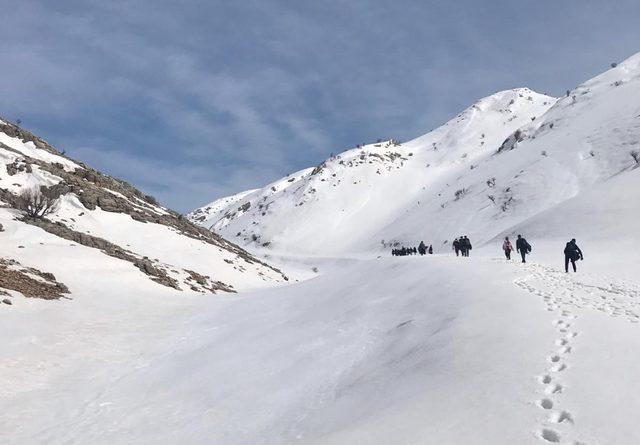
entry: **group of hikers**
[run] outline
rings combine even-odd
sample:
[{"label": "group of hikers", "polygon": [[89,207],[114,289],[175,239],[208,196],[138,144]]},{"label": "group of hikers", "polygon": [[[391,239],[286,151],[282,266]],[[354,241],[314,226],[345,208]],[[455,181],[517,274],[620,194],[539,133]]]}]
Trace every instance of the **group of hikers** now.
[{"label": "group of hikers", "polygon": [[433,249],[432,245],[427,246],[422,240],[418,247],[404,247],[397,249],[392,249],[392,256],[402,256],[419,254],[422,255],[429,254],[433,254]]},{"label": "group of hikers", "polygon": [[[564,258],[565,272],[569,273],[569,264],[571,264],[573,271],[577,273],[576,261],[584,259],[581,249],[577,245],[575,239],[571,239],[566,245],[564,251]],[[420,255],[433,254],[433,249],[432,245],[426,246],[422,240],[417,249],[414,247],[404,247],[392,250],[392,256],[398,256],[413,255],[419,253]],[[462,255],[464,257],[468,257],[472,246],[469,239],[466,235],[455,238],[452,244],[452,248],[455,252],[456,256]],[[530,254],[532,250],[531,246],[525,238],[518,234],[515,244],[515,249],[521,256],[522,263],[526,263],[526,255]],[[505,237],[502,246],[506,259],[511,261],[511,253],[514,249],[509,237]]]},{"label": "group of hikers", "polygon": [[[526,263],[526,255],[531,252],[531,245],[527,241],[527,240],[520,235],[517,235],[516,246],[516,251],[520,253],[522,259],[522,263]],[[514,249],[509,239],[509,237],[505,237],[503,244],[503,250],[505,254],[507,260],[511,260],[511,253]]]},{"label": "group of hikers", "polygon": [[472,251],[472,246],[469,238],[465,235],[466,236],[461,236],[455,239],[452,244],[452,248],[455,252],[458,257],[461,253],[463,257],[468,257],[471,249]]},{"label": "group of hikers", "polygon": [[[569,273],[569,263],[571,263],[573,271],[577,273],[576,261],[584,259],[581,249],[577,245],[575,239],[571,239],[566,245],[564,251],[564,260],[565,272]],[[526,263],[526,255],[530,253],[532,249],[531,246],[523,236],[517,234],[516,247],[516,251],[521,254],[522,263]],[[511,260],[511,253],[514,249],[508,237],[505,237],[502,247],[507,260]]]}]

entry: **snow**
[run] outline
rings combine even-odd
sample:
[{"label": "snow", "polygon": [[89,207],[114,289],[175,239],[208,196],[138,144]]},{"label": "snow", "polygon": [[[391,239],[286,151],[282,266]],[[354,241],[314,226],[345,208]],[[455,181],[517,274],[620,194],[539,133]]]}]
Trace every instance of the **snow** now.
[{"label": "snow", "polygon": [[11,137],[4,133],[0,132],[0,142],[15,150],[16,150],[24,155],[49,163],[61,163],[67,171],[81,167],[74,162],[62,156],[59,156],[42,149],[38,149],[33,142],[24,142],[17,138]]},{"label": "snow", "polygon": [[[0,432],[0,438],[13,443],[188,443],[479,443],[537,443],[544,428],[556,432],[563,439],[594,443],[636,443],[640,437],[633,415],[640,407],[636,396],[640,363],[632,352],[639,348],[638,324],[586,304],[617,296],[581,282],[591,275],[567,276],[541,263],[524,266],[485,256],[466,259],[437,255],[424,258],[376,259],[318,263],[325,274],[295,286],[213,299],[176,299],[148,293],[122,294],[105,283],[88,284],[74,301],[46,302],[25,300],[3,314],[3,328],[12,333],[2,348],[13,359],[2,362],[2,419],[15,427]],[[621,287],[637,293],[617,305],[636,304],[639,286]],[[574,420],[556,424],[553,420],[565,412]],[[546,398],[554,405],[548,410],[537,405]],[[37,413],[28,423],[20,421],[27,413]],[[546,385],[539,381],[547,374],[553,379]],[[548,310],[547,292],[551,297],[554,310]],[[91,292],[99,292],[101,298],[87,298]]]},{"label": "snow", "polygon": [[[637,444],[640,380],[640,281],[638,277],[637,220],[640,213],[640,171],[629,153],[639,145],[639,54],[555,100],[522,88],[485,97],[445,125],[412,141],[375,143],[341,153],[318,168],[303,170],[266,186],[218,201],[191,216],[195,220],[253,248],[255,253],[299,280],[282,287],[259,266],[245,274],[227,265],[228,251],[184,237],[164,225],[136,222],[127,215],[84,209],[74,196],[66,197],[54,218],[172,267],[206,269],[237,286],[241,293],[209,295],[175,291],[150,281],[130,264],[64,240],[16,220],[16,211],[0,207],[0,248],[5,256],[53,274],[71,289],[71,300],[47,301],[12,296],[13,306],[0,305],[0,424],[0,443],[174,444],[539,444]],[[526,264],[505,260],[500,248],[503,237],[523,234],[533,247]],[[416,244],[421,239],[434,244],[437,255],[392,257],[381,240]],[[563,247],[573,237],[585,253],[576,273],[563,272]],[[470,258],[454,257],[449,240],[465,232],[475,242]],[[14,175],[11,180],[45,182],[36,169],[31,176]],[[0,151],[2,162],[13,162],[12,155]],[[455,190],[468,189],[456,200]]]},{"label": "snow", "polygon": [[[107,240],[124,248],[171,266],[197,271],[202,274],[211,276],[213,280],[231,284],[238,290],[247,290],[266,286],[272,280],[279,280],[278,274],[256,263],[250,264],[224,248],[184,236],[175,229],[159,224],[138,222],[126,214],[101,211],[100,207],[90,212],[74,197],[65,196],[62,199],[61,208],[51,220],[64,220],[66,225],[76,231],[89,234]],[[233,265],[227,262],[234,261]],[[84,213],[80,218],[79,213]]]}]

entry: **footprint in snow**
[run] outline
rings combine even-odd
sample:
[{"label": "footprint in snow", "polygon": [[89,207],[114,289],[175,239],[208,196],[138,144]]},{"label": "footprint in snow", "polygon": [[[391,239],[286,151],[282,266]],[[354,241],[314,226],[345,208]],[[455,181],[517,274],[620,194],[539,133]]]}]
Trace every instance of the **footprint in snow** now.
[{"label": "footprint in snow", "polygon": [[548,375],[544,375],[539,377],[539,382],[543,384],[547,384],[551,383],[552,380],[551,376]]},{"label": "footprint in snow", "polygon": [[556,423],[562,423],[564,422],[573,423],[573,418],[571,414],[569,412],[565,411],[559,411],[551,414],[550,419],[551,422]]},{"label": "footprint in snow", "polygon": [[547,398],[544,398],[538,401],[538,405],[542,408],[546,410],[552,409],[554,404],[552,400]]},{"label": "footprint in snow", "polygon": [[558,443],[560,440],[560,435],[556,432],[554,430],[548,429],[543,429],[540,433],[540,437],[547,442],[554,443]]},{"label": "footprint in snow", "polygon": [[563,386],[559,384],[552,384],[547,386],[544,390],[545,393],[549,395],[562,393],[563,389]]}]

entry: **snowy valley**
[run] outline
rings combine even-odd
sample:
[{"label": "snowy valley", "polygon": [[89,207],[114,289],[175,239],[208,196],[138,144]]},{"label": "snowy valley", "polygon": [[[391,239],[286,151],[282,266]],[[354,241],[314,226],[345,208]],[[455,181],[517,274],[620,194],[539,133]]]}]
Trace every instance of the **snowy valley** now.
[{"label": "snowy valley", "polygon": [[[640,54],[634,56],[556,99],[522,87],[486,96],[440,127],[411,141],[385,140],[356,147],[258,189],[219,199],[183,217],[127,184],[69,158],[40,139],[8,122],[0,122],[0,291],[12,304],[0,304],[2,343],[0,350],[0,442],[16,444],[539,444],[634,444],[640,441],[635,415],[640,411],[640,334],[640,255],[635,248],[640,201]],[[58,209],[43,219],[26,219],[17,199],[22,190],[42,186],[61,195]],[[522,233],[534,247],[526,264],[506,260],[500,249],[503,237]],[[585,253],[576,273],[564,274],[563,245],[574,236]],[[392,245],[416,245],[421,240],[434,245],[435,255],[390,257]],[[450,247],[453,238],[466,233],[474,243],[470,258],[455,257]]]}]

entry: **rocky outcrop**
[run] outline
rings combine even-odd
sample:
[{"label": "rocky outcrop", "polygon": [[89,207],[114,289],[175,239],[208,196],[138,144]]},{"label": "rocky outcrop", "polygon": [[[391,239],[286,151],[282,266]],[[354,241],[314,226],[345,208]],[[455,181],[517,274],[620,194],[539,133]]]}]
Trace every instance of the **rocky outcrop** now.
[{"label": "rocky outcrop", "polygon": [[[0,288],[7,289],[19,292],[29,298],[54,299],[58,299],[69,293],[69,289],[63,283],[57,282],[53,274],[22,266],[17,261],[10,259],[0,258]],[[2,295],[8,295],[7,291],[2,291]],[[12,304],[9,299],[7,304]]]},{"label": "rocky outcrop", "polygon": [[222,291],[232,293],[237,292],[231,286],[219,281],[213,281],[209,276],[205,276],[191,270],[185,269],[185,271],[188,275],[186,281],[190,286],[191,289],[195,291],[216,293],[216,291]]},{"label": "rocky outcrop", "polygon": [[286,282],[288,279],[281,271],[255,258],[243,249],[212,232],[194,224],[178,213],[158,206],[153,197],[144,194],[127,183],[115,179],[89,168],[81,168],[71,172],[66,171],[61,165],[47,163],[33,159],[29,160],[44,170],[63,179],[60,183],[54,186],[60,195],[71,193],[75,194],[86,209],[92,210],[98,207],[105,211],[128,214],[132,219],[140,222],[161,224],[175,229],[182,235],[218,246],[235,254],[249,264],[257,263],[269,268],[280,274]]},{"label": "rocky outcrop", "polygon": [[11,137],[17,138],[25,142],[32,142],[36,147],[47,151],[54,154],[60,155],[60,152],[51,146],[45,141],[38,137],[34,135],[28,131],[10,123],[6,122],[6,119],[3,119],[5,122],[0,121],[0,132],[4,133]]},{"label": "rocky outcrop", "polygon": [[165,286],[180,289],[176,280],[168,275],[166,271],[155,265],[146,257],[140,258],[136,256],[131,252],[119,246],[101,238],[75,231],[60,222],[52,222],[45,219],[23,218],[23,222],[39,227],[44,230],[61,238],[69,240],[88,247],[98,249],[110,256],[130,262],[141,271],[147,275],[154,281]]}]

